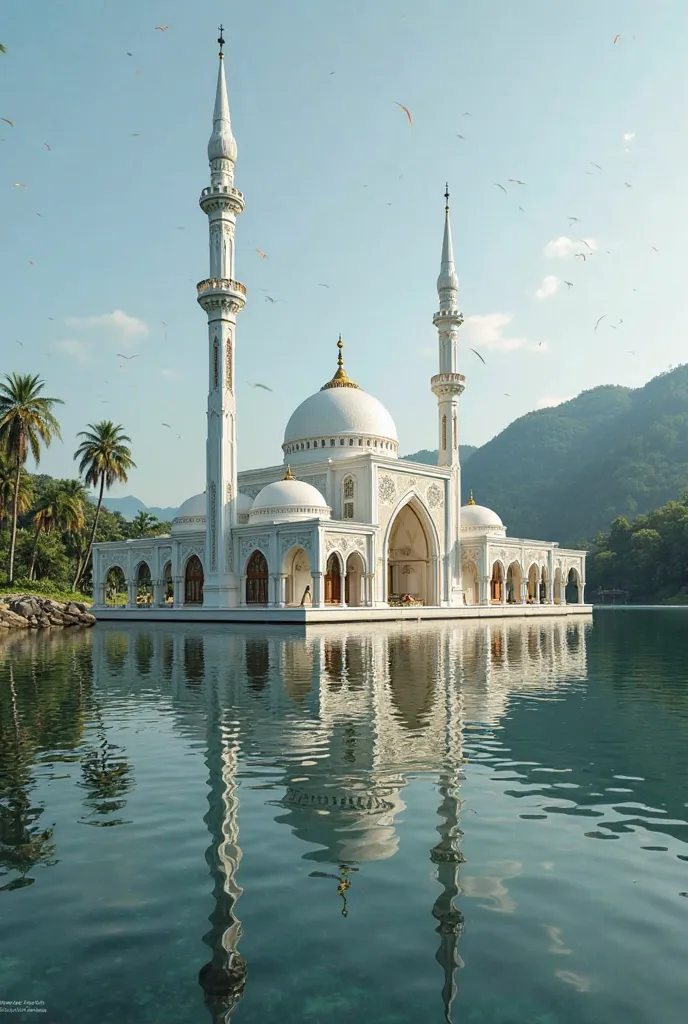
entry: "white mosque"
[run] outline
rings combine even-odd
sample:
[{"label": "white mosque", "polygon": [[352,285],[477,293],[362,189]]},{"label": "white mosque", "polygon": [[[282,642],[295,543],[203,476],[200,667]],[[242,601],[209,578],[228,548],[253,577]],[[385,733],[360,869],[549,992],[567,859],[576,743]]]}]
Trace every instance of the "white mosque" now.
[{"label": "white mosque", "polygon": [[[557,543],[510,538],[499,514],[470,500],[462,507],[459,456],[459,401],[466,379],[458,370],[459,332],[464,317],[459,310],[447,192],[440,274],[437,281],[439,308],[432,320],[438,331],[439,368],[429,383],[438,403],[438,466],[429,466],[400,459],[397,429],[389,412],[346,374],[340,337],[336,371],[320,390],[305,399],[292,414],[284,431],[283,464],[237,473],[237,410],[234,373],[237,316],[246,302],[246,288],[234,278],[235,220],[244,208],[244,195],[233,186],[237,146],[232,132],[221,44],[212,134],[209,143],[210,185],[201,192],[200,205],[209,222],[210,276],[197,285],[197,300],[208,317],[209,365],[205,491],[184,501],[168,535],[93,546],[94,610],[100,618],[299,622],[540,614],[576,614],[584,611],[585,551],[561,549]],[[112,599],[118,582],[127,589],[127,604]]]}]

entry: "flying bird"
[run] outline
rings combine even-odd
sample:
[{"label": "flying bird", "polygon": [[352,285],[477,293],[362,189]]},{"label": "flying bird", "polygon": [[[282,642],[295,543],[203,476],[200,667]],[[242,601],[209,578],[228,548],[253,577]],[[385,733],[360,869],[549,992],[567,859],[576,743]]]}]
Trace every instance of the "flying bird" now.
[{"label": "flying bird", "polygon": [[564,283],[566,284],[569,289],[574,286],[573,282],[570,282],[565,280]]},{"label": "flying bird", "polygon": [[3,117],[4,118],[0,118],[0,121],[2,121],[13,127],[15,126],[13,121]]},{"label": "flying bird", "polygon": [[46,142],[45,141],[44,146],[48,149],[46,150],[51,151],[51,146]]},{"label": "flying bird", "polygon": [[569,216],[569,218],[568,219],[570,224],[574,223],[579,221],[579,218],[574,216]]},{"label": "flying bird", "polygon": [[656,252],[659,252],[658,248],[654,246],[650,247]]},{"label": "flying bird", "polygon": [[480,353],[476,350],[471,348],[470,351],[474,353],[483,363],[485,365],[487,364],[486,363],[484,359]]},{"label": "flying bird", "polygon": [[127,52],[127,55],[131,57],[132,55],[133,57],[133,54],[129,52]]},{"label": "flying bird", "polygon": [[592,251],[593,251],[593,247],[587,240],[583,239],[581,239],[582,242]]},{"label": "flying bird", "polygon": [[171,425],[169,423],[163,422],[160,424],[163,426],[171,429]]},{"label": "flying bird", "polygon": [[587,254],[583,253],[576,253],[575,255],[574,253],[574,258],[580,258],[584,260],[584,262],[587,258]]},{"label": "flying bird", "polygon": [[594,162],[590,162],[592,166],[602,171],[603,169],[600,165]]},{"label": "flying bird", "polygon": [[601,320],[605,318],[607,314],[603,314],[597,321],[594,328],[594,332],[596,333],[598,327]]},{"label": "flying bird", "polygon": [[328,284],[324,283],[318,283],[318,286],[326,288],[329,288],[330,286]]},{"label": "flying bird", "polygon": [[127,355],[119,353],[117,353],[117,356],[126,360],[130,360],[133,359],[138,358],[138,354],[131,355]]},{"label": "flying bird", "polygon": [[397,105],[406,113],[409,123],[409,127],[412,127],[413,122],[412,120],[412,116],[410,112],[407,107],[402,104],[395,101],[396,105]]},{"label": "flying bird", "polygon": [[274,304],[279,301],[268,295],[265,296],[265,301]]},{"label": "flying bird", "polygon": [[508,179],[509,182],[514,183],[518,185],[525,185],[526,183],[518,179]]},{"label": "flying bird", "polygon": [[508,393],[504,393],[504,396],[506,397],[510,397],[512,396]]},{"label": "flying bird", "polygon": [[163,32],[167,31],[169,26],[165,25],[160,25],[155,27],[155,31],[156,30]]},{"label": "flying bird", "polygon": [[248,382],[250,386],[256,388],[260,388],[272,392],[273,389],[264,384],[256,382],[257,383]]},{"label": "flying bird", "polygon": [[518,208],[520,212],[525,212],[524,208],[521,206],[518,207]]},{"label": "flying bird", "polygon": [[15,183],[14,182],[14,187],[25,189],[27,188],[26,184],[19,182]]},{"label": "flying bird", "polygon": [[505,194],[507,194],[507,190],[504,186],[499,183],[493,183],[496,187],[500,188]]},{"label": "flying bird", "polygon": [[256,249],[257,254],[261,257],[260,258],[264,260],[268,258],[268,255],[264,251],[260,249]]},{"label": "flying bird", "polygon": [[461,140],[464,140],[465,142],[465,136],[457,133],[456,137]]},{"label": "flying bird", "polygon": [[464,117],[469,116],[467,117],[471,117],[473,115],[469,112],[465,112],[461,115]]},{"label": "flying bird", "polygon": [[18,340],[17,339],[16,344],[22,347],[24,347],[22,342]]},{"label": "flying bird", "polygon": [[616,44],[619,38],[620,38],[620,34],[616,34],[613,39],[613,44]]},{"label": "flying bird", "polygon": [[633,187],[630,183],[626,182],[624,182],[624,183],[627,188],[631,188]]},{"label": "flying bird", "polygon": [[627,352],[627,354],[631,354],[631,355],[635,356],[635,353],[636,354],[634,350],[626,350]]}]

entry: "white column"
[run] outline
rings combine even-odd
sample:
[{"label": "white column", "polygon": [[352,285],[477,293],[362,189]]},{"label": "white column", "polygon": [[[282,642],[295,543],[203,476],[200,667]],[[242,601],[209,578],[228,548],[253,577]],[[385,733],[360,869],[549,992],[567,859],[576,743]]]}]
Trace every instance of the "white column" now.
[{"label": "white column", "polygon": [[128,598],[127,607],[133,608],[137,607],[136,597],[137,593],[137,584],[136,580],[127,580]]},{"label": "white column", "polygon": [[183,576],[173,576],[173,607],[181,607],[184,602],[184,580]]},{"label": "white column", "polygon": [[323,607],[323,572],[312,572],[313,584],[313,592],[312,607]]},{"label": "white column", "polygon": [[501,604],[502,606],[506,605],[506,575],[504,575],[502,579],[501,594]]},{"label": "white column", "polygon": [[158,580],[152,581],[152,602],[153,606],[158,607],[162,606],[164,602],[164,581]]},{"label": "white column", "polygon": [[479,585],[479,601],[480,605],[490,605],[490,587],[491,577],[487,575],[480,576]]},{"label": "white column", "polygon": [[540,595],[541,569],[538,565],[538,572],[536,586],[535,600],[538,605],[541,603]]},{"label": "white column", "polygon": [[578,588],[578,604],[584,604],[584,594],[585,584],[581,581]]},{"label": "white column", "polygon": [[520,604],[527,604],[528,582],[527,578],[521,580],[521,584],[520,589],[521,590],[520,597]]},{"label": "white column", "polygon": [[240,578],[240,589],[239,602],[240,606],[246,606],[246,586],[247,576],[243,574]]},{"label": "white column", "polygon": [[551,575],[548,575],[547,586],[547,601],[550,605],[554,603],[554,588],[553,581]]}]

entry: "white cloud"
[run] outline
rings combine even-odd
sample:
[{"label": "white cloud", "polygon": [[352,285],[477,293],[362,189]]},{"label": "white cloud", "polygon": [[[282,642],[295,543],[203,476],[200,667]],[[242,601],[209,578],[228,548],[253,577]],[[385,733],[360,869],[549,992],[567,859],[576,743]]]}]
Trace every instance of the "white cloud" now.
[{"label": "white cloud", "polygon": [[544,300],[553,295],[560,289],[562,282],[561,278],[551,275],[547,275],[542,280],[534,294],[536,299],[540,300]]},{"label": "white cloud", "polygon": [[559,396],[543,397],[538,400],[536,404],[536,409],[541,409],[554,407],[571,400],[575,396],[571,395],[566,395],[564,396]]},{"label": "white cloud", "polygon": [[90,362],[90,351],[88,346],[83,341],[67,339],[59,341],[55,343],[55,347],[60,351],[77,362],[83,364]]},{"label": "white cloud", "polygon": [[547,347],[545,342],[537,343],[523,337],[508,337],[505,330],[513,319],[513,314],[494,313],[484,315],[476,315],[467,317],[463,324],[462,337],[469,347],[473,347],[478,350],[509,351],[522,348],[541,351]]},{"label": "white cloud", "polygon": [[149,333],[149,327],[144,321],[121,310],[117,309],[109,313],[105,313],[100,315],[84,317],[67,317],[64,322],[70,328],[80,330],[96,329],[113,331],[118,339],[129,341],[134,338],[144,336]]},{"label": "white cloud", "polygon": [[568,259],[576,253],[582,251],[586,253],[597,250],[598,246],[596,240],[588,237],[584,243],[582,239],[573,239],[567,236],[561,236],[557,238],[550,240],[543,249],[543,254],[545,258],[558,259]]},{"label": "white cloud", "polygon": [[632,141],[635,137],[636,132],[632,131],[634,132],[625,132],[623,135],[623,141],[628,142]]},{"label": "white cloud", "polygon": [[177,371],[169,368],[164,368],[159,371],[162,376],[166,378],[174,378],[178,376]]}]

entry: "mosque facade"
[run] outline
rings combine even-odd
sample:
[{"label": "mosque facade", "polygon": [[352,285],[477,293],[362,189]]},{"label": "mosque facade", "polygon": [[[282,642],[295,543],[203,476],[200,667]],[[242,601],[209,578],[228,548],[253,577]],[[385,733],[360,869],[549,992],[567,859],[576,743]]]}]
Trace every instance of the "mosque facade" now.
[{"label": "mosque facade", "polygon": [[[584,611],[585,551],[562,549],[557,543],[510,538],[499,515],[472,499],[462,505],[459,454],[459,400],[467,382],[459,370],[459,341],[461,322],[447,192],[437,309],[432,320],[438,332],[439,366],[429,385],[437,399],[438,465],[431,466],[400,459],[396,425],[389,412],[346,373],[340,336],[335,373],[317,392],[304,400],[290,417],[284,433],[282,464],[239,473],[237,466],[237,407],[235,389],[236,320],[246,301],[246,288],[235,278],[235,231],[246,202],[234,183],[237,146],[232,132],[223,58],[220,54],[212,132],[208,147],[211,183],[201,192],[200,205],[209,222],[210,276],[197,285],[197,300],[208,320],[208,388],[205,492],[189,497],[179,509],[169,535],[93,546],[94,611],[101,618],[170,618],[230,620],[321,621],[406,617],[431,618],[525,614],[575,614]],[[126,605],[116,597],[126,587]]]}]

